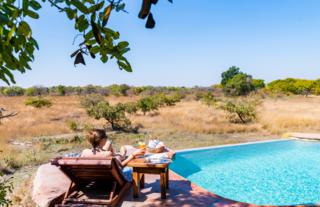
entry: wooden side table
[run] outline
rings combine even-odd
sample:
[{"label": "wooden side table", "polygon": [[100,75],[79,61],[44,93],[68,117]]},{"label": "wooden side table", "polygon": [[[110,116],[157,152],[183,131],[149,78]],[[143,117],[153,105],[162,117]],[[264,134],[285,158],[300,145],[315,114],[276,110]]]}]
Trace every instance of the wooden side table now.
[{"label": "wooden side table", "polygon": [[160,176],[161,199],[166,199],[166,190],[169,189],[169,170],[168,168],[170,163],[164,163],[158,164],[150,163],[146,163],[144,158],[138,158],[130,161],[130,162],[126,165],[133,168],[133,185],[134,189],[133,191],[133,195],[135,198],[139,197],[139,192],[140,188],[144,188],[144,174],[159,174]]}]

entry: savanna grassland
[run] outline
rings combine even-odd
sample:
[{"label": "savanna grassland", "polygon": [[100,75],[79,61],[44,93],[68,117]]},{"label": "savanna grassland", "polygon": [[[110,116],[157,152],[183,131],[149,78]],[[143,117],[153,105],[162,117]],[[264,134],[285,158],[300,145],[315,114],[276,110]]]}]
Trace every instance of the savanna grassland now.
[{"label": "savanna grassland", "polygon": [[[257,120],[244,124],[232,123],[227,119],[224,111],[208,105],[187,96],[173,106],[167,106],[149,114],[136,113],[128,115],[133,125],[140,125],[139,133],[121,133],[109,131],[108,133],[116,148],[124,144],[135,144],[139,141],[151,138],[157,138],[163,140],[170,148],[177,149],[253,141],[280,137],[283,133],[296,131],[303,132],[320,132],[320,96],[284,96],[275,98],[269,97],[260,99],[260,103],[257,108]],[[18,97],[0,97],[0,105],[9,111],[16,111],[18,115],[1,121],[0,130],[0,170],[14,176],[16,185],[13,201],[17,204],[30,202],[27,188],[30,188],[30,179],[34,170],[39,164],[47,162],[52,157],[70,152],[78,152],[88,146],[83,137],[84,128],[97,127],[105,127],[106,121],[102,120],[97,120],[87,115],[86,111],[80,104],[80,96],[50,96],[46,97],[52,102],[52,107],[36,108],[25,105],[26,96]],[[138,96],[119,97],[109,96],[105,98],[112,104],[129,102],[137,100]],[[75,124],[75,128],[70,127],[70,123]]]}]

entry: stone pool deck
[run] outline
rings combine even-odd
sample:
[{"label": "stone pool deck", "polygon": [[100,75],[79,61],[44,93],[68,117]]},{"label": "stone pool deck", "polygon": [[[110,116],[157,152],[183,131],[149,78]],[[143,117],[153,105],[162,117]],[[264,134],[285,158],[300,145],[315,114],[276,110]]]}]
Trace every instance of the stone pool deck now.
[{"label": "stone pool deck", "polygon": [[[147,174],[145,178],[145,188],[141,190],[139,198],[134,199],[132,195],[132,188],[124,198],[122,202],[120,202],[119,206],[124,207],[258,207],[258,205],[243,203],[230,200],[211,193],[204,189],[194,184],[173,172],[170,170],[170,188],[167,193],[167,199],[160,199],[160,189],[159,176]],[[290,206],[293,207],[306,207],[303,205]],[[316,205],[306,205],[309,206],[320,206],[320,205]],[[273,207],[271,206],[263,206],[266,207]]]},{"label": "stone pool deck", "polygon": [[287,136],[293,138],[300,139],[315,140],[320,140],[320,134],[318,133],[287,133]]}]

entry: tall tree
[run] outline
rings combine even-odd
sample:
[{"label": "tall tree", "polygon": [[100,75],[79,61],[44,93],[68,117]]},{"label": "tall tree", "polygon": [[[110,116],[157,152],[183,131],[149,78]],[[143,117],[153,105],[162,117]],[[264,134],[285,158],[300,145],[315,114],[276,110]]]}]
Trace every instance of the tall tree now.
[{"label": "tall tree", "polygon": [[238,74],[241,73],[240,70],[241,69],[235,66],[230,67],[227,71],[226,71],[221,74],[222,79],[221,81],[221,85],[224,86],[226,85],[228,81]]}]

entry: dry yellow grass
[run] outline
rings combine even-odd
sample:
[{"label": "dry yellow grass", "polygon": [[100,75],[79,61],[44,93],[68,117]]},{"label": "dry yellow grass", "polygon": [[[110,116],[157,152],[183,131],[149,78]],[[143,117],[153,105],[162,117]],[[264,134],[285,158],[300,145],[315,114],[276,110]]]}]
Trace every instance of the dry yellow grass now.
[{"label": "dry yellow grass", "polygon": [[175,105],[177,106],[163,108],[158,111],[159,115],[146,117],[141,115],[142,116],[133,116],[132,119],[134,122],[142,124],[144,127],[156,130],[160,130],[178,132],[200,133],[207,134],[221,134],[230,133],[253,132],[259,130],[259,125],[255,124],[250,124],[244,125],[229,123],[225,116],[224,112],[213,107],[205,105],[200,102],[196,101],[184,101]]},{"label": "dry yellow grass", "polygon": [[[162,108],[159,110],[157,115],[133,115],[130,117],[134,124],[142,124],[146,131],[155,131],[192,133],[209,134],[246,133],[253,132],[267,134],[279,134],[290,131],[315,132],[320,132],[320,97],[305,98],[303,97],[288,97],[290,98],[264,99],[262,104],[258,110],[258,120],[254,123],[244,125],[229,123],[223,111],[205,105],[200,102],[194,101],[184,101],[179,103],[175,106]],[[13,139],[24,139],[37,136],[63,134],[72,132],[66,123],[69,120],[73,120],[80,124],[89,124],[103,126],[104,120],[98,121],[88,117],[84,109],[80,107],[78,96],[71,97],[48,97],[54,104],[49,108],[37,109],[29,106],[25,106],[24,101],[27,97],[0,97],[0,106],[6,108],[7,110],[20,112],[17,116],[6,120],[0,126],[0,142],[3,143]],[[108,97],[107,99],[112,103],[132,101],[137,98],[119,97]]]},{"label": "dry yellow grass", "polygon": [[259,122],[264,130],[266,130],[274,134],[280,134],[280,133],[296,131],[303,132],[320,132],[320,107],[319,109],[320,102],[320,97],[312,97],[308,98],[302,97],[288,97],[290,98],[278,99],[268,99],[264,101],[262,106],[260,110],[260,118]]}]

